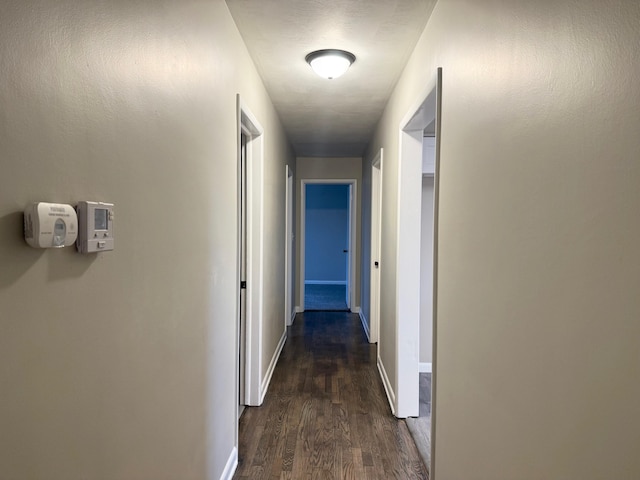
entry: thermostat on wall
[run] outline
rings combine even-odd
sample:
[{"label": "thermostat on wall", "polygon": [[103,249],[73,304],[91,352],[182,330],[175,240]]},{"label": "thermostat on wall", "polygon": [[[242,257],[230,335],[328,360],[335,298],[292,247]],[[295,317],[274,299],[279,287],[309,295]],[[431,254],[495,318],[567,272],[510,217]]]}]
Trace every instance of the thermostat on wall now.
[{"label": "thermostat on wall", "polygon": [[40,202],[29,205],[24,212],[24,233],[26,242],[31,246],[35,248],[59,248],[71,245],[76,241],[78,230],[78,225],[76,212],[71,205]]},{"label": "thermostat on wall", "polygon": [[77,248],[80,253],[89,253],[94,252],[109,251],[114,249],[114,205],[109,203],[86,201],[78,202],[77,209],[79,228]]}]

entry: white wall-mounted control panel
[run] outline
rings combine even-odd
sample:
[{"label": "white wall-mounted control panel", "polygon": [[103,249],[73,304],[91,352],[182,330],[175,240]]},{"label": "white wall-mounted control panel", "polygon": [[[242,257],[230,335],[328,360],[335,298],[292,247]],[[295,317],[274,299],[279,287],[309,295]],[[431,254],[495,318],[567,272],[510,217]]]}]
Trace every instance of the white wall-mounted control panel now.
[{"label": "white wall-mounted control panel", "polygon": [[40,202],[29,205],[24,212],[24,233],[26,242],[31,246],[35,248],[59,248],[71,245],[76,241],[78,230],[78,222],[76,212],[72,205]]},{"label": "white wall-mounted control panel", "polygon": [[77,244],[77,248],[80,253],[89,253],[94,252],[109,251],[114,249],[114,205],[109,203],[86,201],[78,202],[77,210],[79,225],[79,232]]}]

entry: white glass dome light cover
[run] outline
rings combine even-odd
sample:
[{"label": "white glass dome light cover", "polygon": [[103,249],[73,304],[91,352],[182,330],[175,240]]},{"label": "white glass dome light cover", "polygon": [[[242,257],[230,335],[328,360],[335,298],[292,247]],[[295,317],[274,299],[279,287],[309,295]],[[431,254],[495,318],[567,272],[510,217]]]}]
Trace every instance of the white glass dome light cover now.
[{"label": "white glass dome light cover", "polygon": [[315,73],[324,78],[331,79],[337,78],[344,74],[356,59],[355,55],[347,51],[336,49],[325,49],[309,53],[305,58]]}]

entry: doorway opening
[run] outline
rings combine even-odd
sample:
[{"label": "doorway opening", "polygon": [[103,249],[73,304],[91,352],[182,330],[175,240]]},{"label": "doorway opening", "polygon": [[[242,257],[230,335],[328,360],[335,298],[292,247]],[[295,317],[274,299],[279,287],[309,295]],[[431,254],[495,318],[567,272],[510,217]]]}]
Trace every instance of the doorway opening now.
[{"label": "doorway opening", "polygon": [[370,343],[378,343],[378,356],[380,351],[379,338],[380,286],[381,270],[380,260],[382,231],[381,225],[382,189],[382,180],[383,150],[381,147],[379,152],[374,159],[372,163],[371,206],[371,253],[370,276],[370,313],[369,326],[365,327]]},{"label": "doorway opening", "polygon": [[419,349],[419,412],[417,418],[407,418],[406,422],[426,465],[430,465],[431,419],[432,348],[433,341],[432,337],[433,329],[432,323],[433,313],[433,258],[434,204],[435,146],[435,121],[424,130],[422,168],[421,213],[420,260],[420,315],[419,328],[420,332]]},{"label": "doorway opening", "polygon": [[301,239],[300,286],[302,307],[303,311],[315,310],[332,311],[350,311],[354,301],[355,251],[355,180],[303,180],[301,194]]},{"label": "doorway opening", "polygon": [[246,290],[247,280],[247,141],[248,137],[244,128],[242,128],[240,136],[239,188],[239,251],[240,255],[239,268],[240,284],[239,303],[238,330],[238,419],[240,418],[245,409],[246,402],[245,397],[246,371],[246,346],[247,338],[246,334],[247,304]]},{"label": "doorway opening", "polygon": [[292,325],[295,316],[294,295],[294,286],[293,281],[294,271],[293,258],[295,235],[294,237],[293,216],[294,207],[293,176],[293,171],[287,164],[286,170],[285,217],[285,297],[285,327]]},{"label": "doorway opening", "polygon": [[[417,445],[429,469],[433,473],[435,464],[437,368],[437,300],[438,207],[439,191],[442,84],[442,69],[438,68],[435,79],[428,85],[425,93],[407,113],[400,125],[399,200],[398,208],[397,285],[397,301],[396,305],[397,331],[397,416],[401,418],[418,417],[431,413],[429,422],[423,424],[423,433],[427,438],[427,445],[420,446],[415,435]],[[420,413],[420,393],[422,389],[423,398],[423,409]]]},{"label": "doorway opening", "polygon": [[262,403],[260,375],[261,370],[263,290],[262,255],[264,239],[263,224],[263,128],[238,95],[237,100],[238,190],[238,246],[237,269],[238,274],[237,295],[238,302],[237,333],[237,406],[239,419],[246,406],[256,406]]}]

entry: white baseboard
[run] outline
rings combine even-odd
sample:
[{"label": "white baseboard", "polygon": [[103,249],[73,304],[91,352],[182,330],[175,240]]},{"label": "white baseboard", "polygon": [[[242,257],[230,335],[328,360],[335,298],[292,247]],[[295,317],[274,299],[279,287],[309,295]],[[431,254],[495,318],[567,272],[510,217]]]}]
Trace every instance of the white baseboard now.
[{"label": "white baseboard", "polygon": [[237,468],[238,462],[238,452],[237,447],[234,447],[230,455],[224,470],[219,480],[232,480],[234,474]]},{"label": "white baseboard", "polygon": [[335,281],[315,280],[305,280],[305,285],[345,285],[348,283],[345,281]]},{"label": "white baseboard", "polygon": [[290,317],[288,325],[291,326],[293,323],[294,322],[298,307],[297,307],[292,310],[291,317]]},{"label": "white baseboard", "polygon": [[286,329],[282,334],[281,338],[272,358],[265,376],[262,383],[260,391],[260,400],[259,405],[262,405],[264,398],[266,394],[274,371],[280,355],[286,341],[287,335]]},{"label": "white baseboard", "polygon": [[389,380],[380,356],[377,356],[377,365],[388,400],[393,415],[395,415],[395,394]]},{"label": "white baseboard", "polygon": [[350,311],[353,313],[358,314],[360,314],[361,308],[362,307],[357,306],[356,307],[352,307]]},{"label": "white baseboard", "polygon": [[295,308],[295,312],[298,313],[303,313],[304,311],[304,309],[300,306],[296,306]]},{"label": "white baseboard", "polygon": [[430,362],[420,362],[419,365],[419,373],[432,373],[432,363]]},{"label": "white baseboard", "polygon": [[358,313],[359,313],[359,317],[360,317],[364,332],[365,332],[367,339],[368,342],[371,343],[371,340],[369,327],[365,316],[361,309],[360,309]]}]

